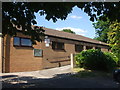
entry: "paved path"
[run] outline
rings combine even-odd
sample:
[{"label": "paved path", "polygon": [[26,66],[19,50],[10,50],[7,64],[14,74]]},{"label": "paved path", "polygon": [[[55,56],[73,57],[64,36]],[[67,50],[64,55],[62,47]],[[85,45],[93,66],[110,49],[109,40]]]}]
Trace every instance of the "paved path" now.
[{"label": "paved path", "polygon": [[71,69],[70,66],[70,65],[62,67],[50,69],[38,71],[28,72],[11,73],[6,73],[2,74],[3,89],[4,88],[118,88],[118,85],[114,82],[112,78],[103,77],[83,78],[72,77],[71,74],[74,74]]},{"label": "paved path", "polygon": [[71,67],[69,66],[71,65],[69,65],[65,66],[59,67],[48,69],[37,71],[23,72],[9,73],[2,73],[0,76],[14,75],[16,75],[20,77],[25,76],[30,76],[38,78],[51,78],[58,74],[60,74],[71,73],[72,71]]}]

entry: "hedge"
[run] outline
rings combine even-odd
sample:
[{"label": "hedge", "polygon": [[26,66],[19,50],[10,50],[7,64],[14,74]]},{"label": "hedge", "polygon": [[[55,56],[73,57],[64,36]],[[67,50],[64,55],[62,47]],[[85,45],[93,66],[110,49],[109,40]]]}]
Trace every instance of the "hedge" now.
[{"label": "hedge", "polygon": [[76,55],[75,58],[77,66],[82,67],[87,69],[96,70],[108,71],[112,70],[116,67],[118,62],[118,58],[112,53],[108,52],[103,52],[100,50],[88,49],[90,50],[83,51]]}]

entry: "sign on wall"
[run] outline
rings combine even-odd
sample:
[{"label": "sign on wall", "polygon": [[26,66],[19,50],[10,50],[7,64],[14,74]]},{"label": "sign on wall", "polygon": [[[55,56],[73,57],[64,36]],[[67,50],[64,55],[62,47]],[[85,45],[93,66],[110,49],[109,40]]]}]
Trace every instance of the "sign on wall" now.
[{"label": "sign on wall", "polygon": [[34,49],[34,56],[42,56],[42,51],[44,50],[40,49]]}]

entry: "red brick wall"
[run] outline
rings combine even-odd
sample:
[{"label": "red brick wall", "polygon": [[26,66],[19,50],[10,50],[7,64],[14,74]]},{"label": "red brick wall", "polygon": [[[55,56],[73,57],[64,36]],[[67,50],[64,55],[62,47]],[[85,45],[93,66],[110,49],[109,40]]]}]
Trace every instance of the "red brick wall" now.
[{"label": "red brick wall", "polygon": [[[86,43],[80,43],[82,42],[75,41],[64,39],[57,38],[51,37],[49,37],[51,41],[52,41],[64,42],[65,48],[64,46],[65,50],[63,51],[57,50],[53,50],[51,44],[53,43],[51,43],[49,47],[46,47],[44,41],[41,43],[42,42],[37,42],[37,44],[32,47],[14,47],[13,44],[13,37],[7,37],[9,38],[5,39],[4,43],[6,43],[5,50],[5,69],[6,67],[5,71],[8,72],[14,72],[31,71],[40,70],[42,69],[55,67],[59,67],[60,64],[62,66],[70,64],[70,59],[71,58],[66,58],[69,56],[70,57],[71,52],[72,53],[76,53],[75,50],[75,44],[78,43],[76,44],[81,44],[86,45],[84,44]],[[34,57],[33,52],[34,47],[36,49],[42,49],[43,51],[43,57]],[[25,36],[20,33],[18,33],[17,36],[21,37],[25,37],[25,38],[29,36]],[[64,62],[55,63],[51,63],[51,61],[62,61]],[[104,48],[104,49],[101,50],[106,51],[108,50]],[[69,61],[64,61],[64,60],[68,60]],[[89,43],[86,44],[87,46]],[[7,43],[5,42],[6,40],[7,42]],[[92,45],[95,46],[97,45]]]},{"label": "red brick wall", "polygon": [[[37,41],[37,45],[33,45],[33,47],[14,47],[13,44],[13,38],[11,38],[10,43],[11,41],[10,48],[10,72],[16,72],[27,71],[31,71],[38,70],[42,69],[42,57],[34,57],[33,50],[34,48],[39,49],[41,49],[41,43],[38,43]],[[26,36],[25,36],[19,33],[18,36],[23,37],[28,37]]]},{"label": "red brick wall", "polygon": [[[69,40],[70,41],[63,39],[56,38],[50,37],[49,37],[51,41],[54,41],[66,43],[64,45],[64,49],[66,50],[53,50],[52,48],[52,44],[51,46],[52,42],[49,47],[45,47],[45,43],[44,42],[42,43],[43,55],[43,68],[46,68],[57,67],[55,66],[59,67],[59,63],[63,66],[63,65],[67,65],[70,64],[70,58],[68,58],[66,57],[70,56],[71,53],[75,53],[75,51],[74,44],[72,44],[73,42]],[[50,61],[63,61],[63,62],[54,63],[50,63]],[[69,59],[69,61],[65,61],[63,60],[68,60]]]}]

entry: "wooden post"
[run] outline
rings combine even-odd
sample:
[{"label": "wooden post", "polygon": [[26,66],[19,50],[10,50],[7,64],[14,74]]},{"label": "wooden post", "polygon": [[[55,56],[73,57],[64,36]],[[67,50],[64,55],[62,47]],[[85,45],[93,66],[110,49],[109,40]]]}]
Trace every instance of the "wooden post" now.
[{"label": "wooden post", "polygon": [[74,57],[72,52],[71,54],[71,66],[72,70],[74,66]]}]

